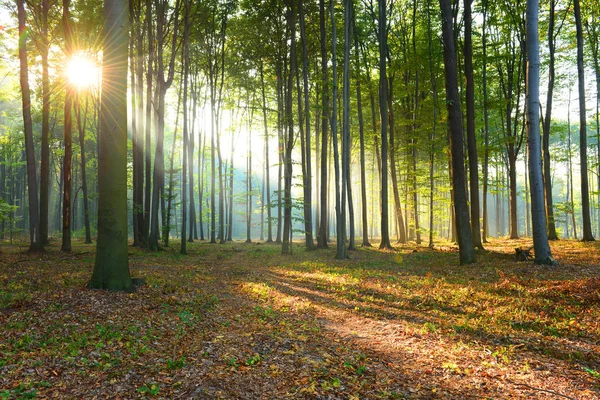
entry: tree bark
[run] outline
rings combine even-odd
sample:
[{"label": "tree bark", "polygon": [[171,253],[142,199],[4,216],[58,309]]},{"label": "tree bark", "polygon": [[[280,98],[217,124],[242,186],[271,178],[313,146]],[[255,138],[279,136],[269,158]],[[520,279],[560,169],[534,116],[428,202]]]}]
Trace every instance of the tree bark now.
[{"label": "tree bark", "polygon": [[477,144],[475,128],[475,96],[472,53],[472,21],[471,12],[472,0],[464,0],[464,17],[465,31],[464,48],[466,91],[467,119],[466,123],[467,129],[468,152],[469,160],[469,175],[471,222],[471,228],[474,246],[482,250],[483,248],[481,239],[479,197],[479,186]]},{"label": "tree bark", "polygon": [[387,97],[387,83],[386,60],[388,48],[387,47],[387,19],[386,0],[378,0],[378,12],[379,30],[378,34],[379,48],[379,91],[381,124],[381,157],[382,161],[381,186],[381,238],[380,249],[392,249],[389,237],[388,197],[388,120]]},{"label": "tree bark", "polygon": [[458,94],[456,63],[456,56],[453,33],[451,0],[439,0],[442,16],[442,30],[444,46],[444,56],[448,120],[448,125],[450,133],[453,183],[454,195],[454,209],[456,217],[457,232],[461,265],[475,262],[475,255],[467,205],[465,174],[463,160],[463,137],[461,120],[460,101]]},{"label": "tree bark", "polygon": [[593,234],[591,228],[589,194],[588,172],[587,153],[587,131],[586,110],[585,87],[584,62],[583,57],[583,37],[580,4],[580,0],[573,0],[576,26],[577,53],[578,86],[579,92],[580,140],[580,169],[582,208],[583,241],[594,241]]},{"label": "tree bark", "polygon": [[28,66],[28,59],[26,43],[27,38],[26,31],[26,16],[23,0],[17,0],[17,4],[19,31],[19,50],[20,72],[20,83],[22,95],[22,109],[24,124],[24,134],[26,154],[26,163],[28,192],[29,216],[30,250],[35,250],[43,248],[40,241],[37,189],[37,179],[33,137],[33,127],[31,115],[31,107]]},{"label": "tree bark", "polygon": [[328,130],[329,108],[329,94],[328,65],[326,45],[325,12],[324,0],[319,0],[320,16],[320,38],[321,58],[322,100],[321,157],[320,156],[321,174],[320,207],[320,217],[319,232],[317,236],[317,246],[320,248],[328,248],[327,240],[328,218],[328,186],[327,182],[328,172]]},{"label": "tree bark", "polygon": [[552,182],[551,175],[551,162],[549,146],[550,139],[551,117],[552,110],[553,92],[555,81],[555,37],[554,33],[556,0],[550,0],[550,6],[548,32],[549,69],[548,72],[549,76],[546,101],[546,111],[543,123],[543,172],[545,196],[545,203],[547,220],[548,240],[558,240],[556,229],[553,206]]},{"label": "tree bark", "polygon": [[101,122],[99,138],[100,143],[98,187],[99,191],[97,251],[94,272],[89,284],[90,288],[105,289],[113,291],[132,291],[133,287],[128,264],[127,221],[127,58],[128,36],[128,2],[124,0],[104,0],[104,21],[103,34],[104,40],[103,55],[101,113],[100,116]]},{"label": "tree bark", "polygon": [[552,265],[556,262],[552,259],[546,231],[544,192],[541,161],[539,107],[539,76],[540,64],[538,30],[538,15],[539,9],[538,0],[527,0],[527,57],[528,61],[527,80],[527,133],[529,160],[529,176],[531,191],[532,217],[533,240],[536,263]]},{"label": "tree bark", "polygon": [[[64,142],[65,148],[63,162],[63,172],[64,176],[63,197],[62,244],[61,251],[66,252],[71,252],[71,195],[72,189],[71,185],[72,171],[72,116],[73,98],[75,93],[72,85],[67,81],[64,106]],[[63,25],[65,40],[65,55],[68,60],[72,55],[72,36],[70,24],[70,14],[69,10],[70,4],[70,0],[63,0]]]},{"label": "tree bark", "polygon": [[299,4],[300,22],[300,30],[302,45],[303,73],[304,103],[305,133],[305,155],[304,160],[306,172],[304,179],[304,209],[305,231],[305,238],[306,248],[311,250],[316,247],[313,240],[312,187],[311,133],[310,124],[311,119],[310,106],[310,95],[308,81],[309,70],[308,65],[307,39],[306,34],[304,6],[304,1],[300,0]]}]

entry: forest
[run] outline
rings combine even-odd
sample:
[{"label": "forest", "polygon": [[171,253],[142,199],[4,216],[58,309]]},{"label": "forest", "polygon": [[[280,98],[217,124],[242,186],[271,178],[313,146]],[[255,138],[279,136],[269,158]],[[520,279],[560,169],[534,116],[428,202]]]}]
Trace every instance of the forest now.
[{"label": "forest", "polygon": [[283,0],[7,0],[0,3],[0,398],[316,398],[320,399],[539,398],[593,399],[600,397],[600,263],[600,116],[600,5],[590,0],[528,0],[524,2],[477,0]]}]

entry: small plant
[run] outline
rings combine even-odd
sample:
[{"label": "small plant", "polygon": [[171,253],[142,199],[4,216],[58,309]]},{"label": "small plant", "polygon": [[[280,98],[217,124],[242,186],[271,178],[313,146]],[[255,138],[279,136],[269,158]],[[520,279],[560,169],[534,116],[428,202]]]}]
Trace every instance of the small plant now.
[{"label": "small plant", "polygon": [[585,367],[584,366],[584,370],[594,377],[598,379],[600,379],[600,372],[598,372],[592,369]]},{"label": "small plant", "polygon": [[438,328],[436,324],[429,322],[425,322],[423,326],[424,326],[424,328],[427,332],[432,333],[436,332]]},{"label": "small plant", "polygon": [[160,389],[160,385],[155,383],[149,384],[148,383],[143,385],[139,388],[137,390],[139,393],[149,395],[155,396],[159,393]]},{"label": "small plant", "polygon": [[173,360],[171,359],[167,360],[167,369],[169,370],[173,370],[182,368],[186,366],[186,360],[184,356],[181,356],[180,358]]},{"label": "small plant", "polygon": [[231,357],[227,359],[227,365],[230,367],[236,368],[238,366],[237,359],[235,356],[231,356]]},{"label": "small plant", "polygon": [[255,354],[255,355],[251,357],[246,360],[246,365],[249,366],[253,366],[257,364],[261,361],[261,357],[259,354]]}]

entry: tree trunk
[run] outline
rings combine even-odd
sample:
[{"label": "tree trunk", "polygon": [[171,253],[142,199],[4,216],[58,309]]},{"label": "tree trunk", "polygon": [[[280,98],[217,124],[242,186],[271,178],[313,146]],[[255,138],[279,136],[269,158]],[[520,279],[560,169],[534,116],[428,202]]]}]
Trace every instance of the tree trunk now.
[{"label": "tree trunk", "polygon": [[437,122],[437,80],[434,71],[434,55],[432,47],[433,43],[431,27],[431,19],[430,0],[427,1],[428,43],[428,49],[430,73],[431,85],[431,89],[433,96],[433,114],[432,129],[429,138],[431,144],[429,161],[430,171],[429,179],[430,183],[429,226],[429,234],[428,247],[433,249],[434,215],[434,172],[435,150],[435,145]]},{"label": "tree trunk", "polygon": [[549,67],[549,76],[546,101],[546,111],[543,123],[543,172],[545,195],[545,201],[547,220],[548,240],[558,240],[554,215],[551,172],[551,162],[549,146],[550,139],[551,117],[552,110],[553,92],[555,80],[555,37],[554,33],[555,19],[555,12],[556,0],[550,0],[550,5],[548,33]]},{"label": "tree trunk", "polygon": [[465,28],[464,51],[465,66],[466,88],[467,122],[466,120],[467,130],[468,151],[469,161],[469,171],[471,223],[471,229],[473,237],[473,243],[476,248],[483,249],[480,230],[479,187],[477,143],[475,129],[475,96],[472,54],[472,23],[471,10],[472,0],[464,0],[464,20]]},{"label": "tree trunk", "polygon": [[260,66],[261,88],[263,115],[264,137],[265,167],[266,195],[267,217],[267,243],[273,243],[272,232],[271,202],[270,183],[270,173],[269,150],[269,137],[267,121],[267,112],[264,77],[264,68],[262,60]]},{"label": "tree trunk", "polygon": [[586,110],[585,87],[584,62],[583,57],[583,37],[580,4],[579,0],[573,0],[576,26],[577,53],[578,86],[579,92],[580,140],[580,169],[582,208],[583,241],[594,241],[593,233],[591,229],[589,193],[587,154],[587,131]]},{"label": "tree trunk", "polygon": [[488,0],[483,0],[483,14],[482,37],[482,59],[483,63],[482,70],[483,109],[484,117],[484,159],[483,170],[482,211],[483,217],[482,242],[487,244],[487,238],[489,234],[488,201],[487,197],[488,195],[489,158],[489,125],[488,100],[487,77],[487,22]]},{"label": "tree trunk", "polygon": [[301,0],[299,5],[300,9],[300,29],[302,45],[303,73],[304,100],[305,136],[305,153],[304,162],[306,166],[306,173],[304,177],[304,206],[305,236],[306,248],[311,250],[316,247],[313,240],[312,189],[312,165],[311,154],[310,105],[310,95],[308,81],[309,70],[308,65],[307,41],[305,23],[304,2]]},{"label": "tree trunk", "polygon": [[97,251],[94,272],[89,284],[90,288],[105,289],[113,291],[131,291],[133,287],[128,264],[127,221],[127,62],[128,32],[128,2],[124,0],[104,0],[104,20],[103,35],[104,50],[102,76],[101,123],[99,139],[100,143],[98,187],[99,194]]},{"label": "tree trunk", "polygon": [[23,0],[17,0],[17,5],[19,29],[19,50],[20,72],[20,83],[22,94],[22,109],[24,124],[24,134],[26,154],[29,215],[30,250],[36,250],[42,248],[39,228],[38,207],[37,186],[36,167],[33,137],[33,127],[31,115],[31,106],[28,67],[28,58],[26,44],[26,16]]},{"label": "tree trunk", "polygon": [[527,133],[529,160],[529,178],[531,185],[532,221],[535,263],[552,265],[556,262],[552,259],[546,231],[545,211],[540,142],[539,99],[539,71],[540,67],[538,29],[538,15],[539,9],[538,0],[527,0],[527,57],[528,61],[527,82]]},{"label": "tree trunk", "polygon": [[381,126],[381,156],[382,160],[381,193],[381,238],[380,249],[392,249],[389,237],[388,197],[388,120],[387,97],[387,74],[386,70],[387,42],[387,21],[386,0],[378,0],[379,52],[379,90],[380,104]]},{"label": "tree trunk", "polygon": [[[371,247],[368,236],[368,207],[366,185],[365,154],[364,122],[363,117],[362,102],[360,69],[356,69],[356,85],[357,111],[359,127],[360,162],[361,192],[361,206],[362,228],[362,247]],[[359,51],[358,37],[355,20],[356,20],[355,11],[353,10],[352,15],[352,19],[354,26],[353,34],[354,38],[355,63],[358,67],[360,58]]]},{"label": "tree trunk", "polygon": [[[64,107],[64,143],[65,147],[63,163],[64,184],[63,191],[63,198],[62,243],[61,251],[70,253],[71,249],[71,197],[72,187],[71,183],[72,171],[72,109],[73,105],[74,89],[70,83],[66,83],[66,89]],[[63,26],[65,38],[65,54],[68,60],[72,55],[72,37],[70,23],[70,14],[69,10],[70,4],[70,0],[63,0]]]},{"label": "tree trunk", "polygon": [[293,112],[292,108],[293,100],[293,78],[296,66],[296,22],[295,17],[296,13],[293,2],[288,3],[288,13],[287,18],[291,35],[289,62],[289,72],[287,78],[287,89],[285,95],[285,121],[287,125],[287,137],[285,137],[284,149],[285,153],[283,158],[284,162],[284,212],[282,246],[282,254],[292,254],[292,248],[291,238],[292,232],[292,200],[291,195],[292,173],[292,157],[294,130]]},{"label": "tree trunk", "polygon": [[[184,26],[182,51],[183,75],[183,143],[182,155],[181,198],[181,209],[182,213],[181,232],[180,254],[187,254],[187,223],[188,213],[187,206],[188,188],[187,184],[188,176],[188,158],[193,159],[193,148],[190,155],[188,151],[189,141],[189,134],[188,130],[189,126],[188,90],[189,68],[189,51],[188,44],[190,24],[189,20],[190,8],[189,0],[184,0],[184,7],[185,11],[184,18]],[[190,177],[194,175],[190,167]]]},{"label": "tree trunk", "polygon": [[465,174],[463,160],[463,137],[461,121],[460,100],[458,95],[456,61],[456,55],[453,35],[452,16],[452,9],[450,0],[439,0],[442,16],[442,30],[444,46],[444,56],[448,118],[448,126],[450,131],[453,185],[454,193],[454,209],[456,217],[457,232],[461,265],[475,262],[475,255],[467,205]]},{"label": "tree trunk", "polygon": [[42,64],[42,125],[41,148],[40,181],[40,211],[39,215],[40,227],[40,245],[45,246],[48,242],[49,208],[49,159],[50,155],[49,144],[49,128],[50,106],[50,84],[48,58],[49,43],[48,32],[48,15],[50,7],[50,0],[42,0],[42,34],[40,51]]},{"label": "tree trunk", "polygon": [[322,93],[322,102],[321,155],[319,162],[321,166],[320,215],[319,232],[317,236],[317,246],[320,248],[328,248],[327,240],[328,220],[328,183],[327,185],[328,169],[328,130],[329,108],[329,94],[328,65],[326,45],[325,12],[324,0],[319,0],[320,14],[320,31],[321,65]]},{"label": "tree trunk", "polygon": [[152,181],[151,141],[152,119],[152,87],[154,71],[154,27],[152,23],[152,2],[146,2],[146,17],[148,41],[148,60],[146,76],[146,104],[145,127],[145,175],[143,228],[142,237],[142,243],[149,247],[149,241],[151,205],[152,193],[151,195]]},{"label": "tree trunk", "polygon": [[81,169],[82,185],[84,209],[85,239],[85,243],[92,243],[91,237],[90,220],[89,216],[90,212],[89,209],[88,190],[86,168],[85,139],[85,134],[87,123],[88,101],[86,97],[86,104],[82,124],[80,105],[76,99],[75,107],[79,136],[81,156]]}]

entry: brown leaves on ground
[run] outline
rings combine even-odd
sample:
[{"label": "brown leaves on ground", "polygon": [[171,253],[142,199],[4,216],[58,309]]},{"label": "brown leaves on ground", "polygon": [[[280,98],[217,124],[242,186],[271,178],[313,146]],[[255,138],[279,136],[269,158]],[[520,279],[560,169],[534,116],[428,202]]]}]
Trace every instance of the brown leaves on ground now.
[{"label": "brown leaves on ground", "polygon": [[305,251],[297,242],[294,256],[281,256],[279,245],[231,243],[223,245],[189,244],[187,257],[169,249],[155,254],[132,248],[129,256],[133,276],[145,278],[147,284],[133,293],[110,293],[84,289],[93,269],[94,246],[77,244],[73,253],[64,255],[53,245],[47,252],[27,254],[14,247],[4,246],[0,255],[0,398],[181,398],[266,399],[299,398],[315,399],[546,398],[594,399],[600,397],[600,249],[598,244],[568,241],[552,242],[552,252],[561,265],[553,268],[515,260],[514,247],[529,247],[527,241],[494,241],[479,252],[477,264],[459,267],[456,249],[446,242],[433,250],[403,246],[390,253],[364,248],[352,252],[350,261],[333,260],[333,250]]}]

